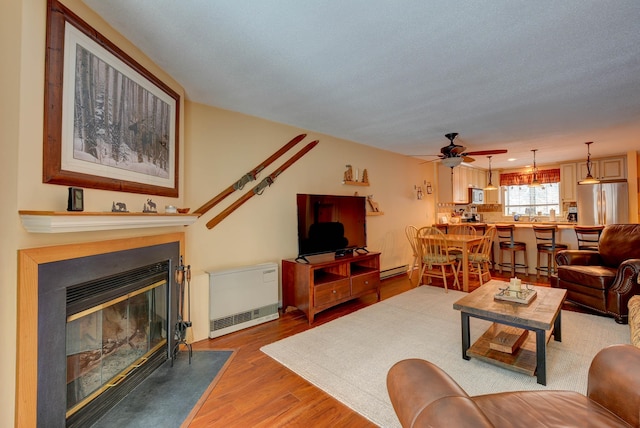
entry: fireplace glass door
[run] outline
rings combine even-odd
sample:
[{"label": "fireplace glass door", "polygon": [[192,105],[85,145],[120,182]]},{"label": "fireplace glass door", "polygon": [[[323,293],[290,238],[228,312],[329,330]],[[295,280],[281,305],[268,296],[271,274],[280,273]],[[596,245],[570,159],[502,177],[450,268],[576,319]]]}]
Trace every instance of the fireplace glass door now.
[{"label": "fireplace glass door", "polygon": [[67,315],[66,334],[67,385],[67,417],[73,414],[103,392],[116,386],[142,366],[153,353],[166,346],[167,340],[167,280],[160,280],[150,285],[71,315]]}]

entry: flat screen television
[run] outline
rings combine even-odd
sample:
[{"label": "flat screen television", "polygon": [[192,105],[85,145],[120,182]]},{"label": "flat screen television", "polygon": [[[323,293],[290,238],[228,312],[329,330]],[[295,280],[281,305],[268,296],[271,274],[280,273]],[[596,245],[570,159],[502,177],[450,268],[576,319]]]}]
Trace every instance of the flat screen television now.
[{"label": "flat screen television", "polygon": [[354,250],[362,250],[366,252],[366,198],[357,196],[316,195],[309,194],[297,194],[298,234],[298,253],[299,258],[310,255],[333,252],[337,255],[342,255]]}]

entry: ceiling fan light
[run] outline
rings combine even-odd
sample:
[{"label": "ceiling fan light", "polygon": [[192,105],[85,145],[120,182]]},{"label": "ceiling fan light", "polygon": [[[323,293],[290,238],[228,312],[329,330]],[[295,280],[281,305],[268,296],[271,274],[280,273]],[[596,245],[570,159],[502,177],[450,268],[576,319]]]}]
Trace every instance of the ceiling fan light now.
[{"label": "ceiling fan light", "polygon": [[441,160],[442,164],[450,168],[453,168],[461,164],[463,160],[461,157],[446,157],[448,158],[444,158]]}]

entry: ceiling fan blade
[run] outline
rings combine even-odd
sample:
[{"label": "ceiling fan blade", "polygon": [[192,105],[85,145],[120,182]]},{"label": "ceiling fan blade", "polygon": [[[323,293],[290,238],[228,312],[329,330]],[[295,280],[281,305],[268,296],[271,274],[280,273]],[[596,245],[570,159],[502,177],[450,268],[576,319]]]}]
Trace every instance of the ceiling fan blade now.
[{"label": "ceiling fan blade", "polygon": [[466,156],[462,156],[463,160],[463,162],[468,163],[474,162],[475,160],[476,159]]},{"label": "ceiling fan blade", "polygon": [[509,152],[505,149],[499,149],[497,150],[493,150],[477,151],[473,151],[462,154],[464,155],[488,155],[499,154],[503,154]]},{"label": "ceiling fan blade", "polygon": [[458,145],[456,145],[451,151],[451,153],[457,156],[463,154],[466,149],[466,147]]}]

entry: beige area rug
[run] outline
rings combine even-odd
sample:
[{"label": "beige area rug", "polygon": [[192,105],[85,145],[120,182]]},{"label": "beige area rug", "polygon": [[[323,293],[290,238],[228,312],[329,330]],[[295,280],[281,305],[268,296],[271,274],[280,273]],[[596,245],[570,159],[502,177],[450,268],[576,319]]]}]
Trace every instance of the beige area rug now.
[{"label": "beige area rug", "polygon": [[[471,395],[513,390],[553,389],[586,392],[588,367],[594,355],[602,348],[615,343],[630,343],[629,327],[615,323],[614,319],[566,311],[562,312],[563,342],[550,341],[547,351],[547,386],[538,385],[535,377],[513,372],[475,359],[463,360],[461,354],[460,312],[453,309],[453,303],[466,293],[452,290],[445,294],[443,289],[424,286],[406,292],[302,333],[262,347],[263,352],[378,425],[384,427],[400,426],[387,395],[386,375],[390,367],[397,361],[408,358],[421,358],[433,362],[445,370]],[[471,339],[473,343],[486,329],[489,322],[471,318]]]}]

